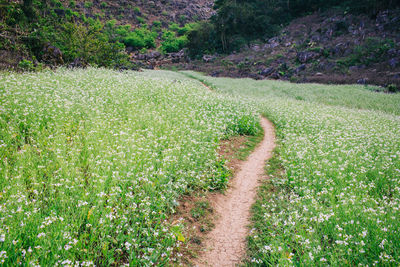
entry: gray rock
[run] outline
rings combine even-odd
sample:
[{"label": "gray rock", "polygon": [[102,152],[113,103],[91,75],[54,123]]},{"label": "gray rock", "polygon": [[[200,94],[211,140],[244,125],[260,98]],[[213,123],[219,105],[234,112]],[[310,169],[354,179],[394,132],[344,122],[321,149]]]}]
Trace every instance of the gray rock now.
[{"label": "gray rock", "polygon": [[268,68],[266,68],[261,71],[260,74],[264,76],[268,76],[272,74],[275,70],[274,68],[270,67]]},{"label": "gray rock", "polygon": [[146,54],[147,59],[156,59],[161,57],[161,53],[157,51],[153,51],[151,52]]},{"label": "gray rock", "polygon": [[280,79],[281,77],[281,75],[277,72],[272,73],[270,76],[272,79]]},{"label": "gray rock", "polygon": [[353,72],[358,70],[359,68],[356,66],[350,66],[349,69],[350,72]]},{"label": "gray rock", "polygon": [[302,63],[306,63],[313,59],[317,58],[321,55],[319,53],[313,52],[304,51],[302,52],[297,53],[297,59]]},{"label": "gray rock", "polygon": [[357,84],[359,84],[363,85],[367,84],[369,79],[367,78],[364,78],[357,80]]},{"label": "gray rock", "polygon": [[394,68],[398,66],[399,64],[399,60],[397,58],[393,58],[388,61],[388,62],[391,68]]},{"label": "gray rock", "polygon": [[62,17],[65,16],[65,10],[63,9],[54,9],[54,11],[57,15]]},{"label": "gray rock", "polygon": [[130,46],[126,47],[126,52],[128,53],[132,53],[134,50],[134,48]]},{"label": "gray rock", "polygon": [[63,55],[60,49],[54,46],[49,43],[47,43],[43,49],[43,54],[42,58],[45,62],[56,65],[60,65],[64,64]]},{"label": "gray rock", "polygon": [[210,62],[212,62],[217,58],[213,55],[203,55],[202,60],[203,58],[203,61],[207,63]]},{"label": "gray rock", "polygon": [[138,54],[137,56],[136,54],[136,59],[141,60],[146,60],[146,55],[144,54]]},{"label": "gray rock", "polygon": [[73,68],[83,68],[87,66],[87,65],[81,58],[78,58],[74,59],[74,61],[68,65],[68,67]]},{"label": "gray rock", "polygon": [[397,50],[393,48],[391,49],[389,49],[387,53],[389,54],[387,55],[394,56],[397,54]]},{"label": "gray rock", "polygon": [[295,73],[297,74],[306,69],[306,65],[304,64],[301,65],[295,69]]}]

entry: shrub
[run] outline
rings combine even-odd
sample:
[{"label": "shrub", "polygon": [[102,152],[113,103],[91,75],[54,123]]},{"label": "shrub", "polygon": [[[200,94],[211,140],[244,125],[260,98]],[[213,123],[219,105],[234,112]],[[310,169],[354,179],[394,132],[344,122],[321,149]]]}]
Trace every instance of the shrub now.
[{"label": "shrub", "polygon": [[85,8],[91,8],[93,6],[93,2],[85,2],[84,5]]},{"label": "shrub", "polygon": [[24,71],[32,71],[34,70],[34,66],[32,62],[28,60],[24,59],[22,60],[18,63],[18,68]]},{"label": "shrub", "polygon": [[214,24],[206,22],[202,22],[195,25],[191,31],[187,34],[188,40],[187,46],[189,50],[189,54],[191,57],[195,57],[205,53],[210,54],[214,53],[220,47],[220,43],[217,39],[216,30]]},{"label": "shrub", "polygon": [[141,11],[139,7],[134,7],[133,11],[137,14],[141,14]]},{"label": "shrub", "polygon": [[399,90],[395,84],[390,84],[387,86],[387,90],[392,93],[394,93],[398,91]]},{"label": "shrub", "polygon": [[165,53],[177,52],[184,48],[187,43],[187,38],[188,37],[184,36],[177,37],[175,32],[169,31],[165,31],[162,37],[163,41],[162,41],[160,49]]},{"label": "shrub", "polygon": [[343,65],[348,67],[360,64],[370,65],[370,64],[378,62],[382,60],[382,58],[387,57],[387,53],[390,49],[395,47],[395,44],[393,40],[389,39],[368,38],[363,46],[357,46],[352,54],[348,57],[340,61],[339,64]]},{"label": "shrub", "polygon": [[130,46],[134,48],[134,49],[149,48],[154,48],[156,45],[155,41],[156,37],[157,34],[148,30],[148,29],[142,27],[136,29],[128,34],[123,40],[126,46]]},{"label": "shrub", "polygon": [[162,30],[161,29],[162,24],[161,21],[156,20],[155,22],[154,20],[152,26],[153,30],[158,31]]},{"label": "shrub", "polygon": [[145,23],[145,19],[141,17],[137,17],[137,21],[141,24],[144,24]]}]

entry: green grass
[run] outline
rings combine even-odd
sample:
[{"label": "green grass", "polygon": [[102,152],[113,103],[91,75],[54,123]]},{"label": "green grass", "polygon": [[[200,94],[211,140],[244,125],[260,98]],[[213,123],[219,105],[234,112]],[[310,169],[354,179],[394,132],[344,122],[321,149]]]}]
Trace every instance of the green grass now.
[{"label": "green grass", "polygon": [[400,94],[393,95],[371,92],[357,85],[333,86],[310,84],[292,84],[284,82],[246,80],[207,77],[194,73],[190,73],[213,84],[217,91],[227,95],[233,95],[245,99],[271,120],[276,126],[279,145],[275,152],[275,156],[268,166],[271,177],[259,191],[259,199],[253,208],[254,222],[249,241],[249,250],[246,265],[272,266],[281,265],[311,266],[320,265],[347,266],[383,265],[392,266],[398,265],[400,261],[400,208]]},{"label": "green grass", "polygon": [[359,85],[331,85],[309,84],[297,84],[280,81],[264,80],[242,79],[220,78],[207,77],[195,72],[189,71],[181,72],[189,77],[197,79],[218,91],[218,87],[224,93],[251,99],[258,98],[278,97],[284,99],[290,99],[335,106],[352,108],[356,109],[375,110],[396,115],[400,115],[400,94],[392,94],[378,93],[370,90],[375,87]]},{"label": "green grass", "polygon": [[264,136],[264,132],[262,128],[261,128],[257,134],[250,136],[246,136],[246,140],[243,145],[239,147],[235,154],[235,158],[236,158],[243,161],[246,160],[249,155],[253,152],[255,148],[262,140]]},{"label": "green grass", "polygon": [[[0,74],[0,263],[7,265],[115,265],[165,265],[175,261],[184,236],[183,225],[170,224],[168,220],[176,208],[178,198],[197,189],[212,190],[223,188],[228,180],[227,171],[217,151],[220,140],[236,135],[253,135],[243,153],[247,155],[259,137],[259,113],[264,115],[275,123],[279,146],[267,168],[271,177],[260,189],[259,198],[253,209],[254,222],[249,241],[248,265],[297,265],[301,266],[328,265],[398,265],[400,261],[400,103],[400,94],[386,94],[373,92],[361,86],[334,86],[206,77],[194,72],[177,73],[164,71],[124,72],[90,68],[86,70],[64,70],[19,74],[12,73]],[[197,217],[208,208],[201,203],[191,211]],[[214,91],[207,90],[199,81],[211,87]]]},{"label": "green grass", "polygon": [[252,134],[258,130],[258,115],[249,104],[236,98],[229,98],[206,90],[198,83],[173,72],[122,72],[90,68],[86,70],[72,70],[60,69],[55,72],[17,74],[13,73],[0,74],[0,262],[6,266],[15,264],[52,266],[57,265],[119,265],[128,263],[135,266],[163,265],[178,259],[171,258],[172,252],[178,248],[182,240],[182,226],[169,224],[168,219],[175,210],[179,196],[197,189],[211,190],[224,187],[227,181],[226,170],[216,151],[220,140],[236,134]]}]

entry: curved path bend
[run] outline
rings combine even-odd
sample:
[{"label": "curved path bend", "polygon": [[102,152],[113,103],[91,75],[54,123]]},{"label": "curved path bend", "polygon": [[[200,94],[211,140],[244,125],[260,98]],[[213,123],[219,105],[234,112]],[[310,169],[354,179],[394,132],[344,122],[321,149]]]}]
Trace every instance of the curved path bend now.
[{"label": "curved path bend", "polygon": [[217,220],[214,228],[206,237],[204,245],[204,249],[194,263],[195,266],[213,266],[217,267],[224,266],[234,266],[240,263],[245,256],[246,248],[246,238],[249,234],[250,212],[251,207],[254,202],[259,184],[261,179],[265,178],[264,173],[265,162],[272,157],[272,152],[275,146],[275,133],[273,125],[270,121],[265,118],[261,118],[261,124],[264,130],[264,136],[263,141],[259,144],[255,150],[242,165],[240,171],[238,171],[233,179],[230,187],[224,195],[218,195],[212,205],[217,215]]}]

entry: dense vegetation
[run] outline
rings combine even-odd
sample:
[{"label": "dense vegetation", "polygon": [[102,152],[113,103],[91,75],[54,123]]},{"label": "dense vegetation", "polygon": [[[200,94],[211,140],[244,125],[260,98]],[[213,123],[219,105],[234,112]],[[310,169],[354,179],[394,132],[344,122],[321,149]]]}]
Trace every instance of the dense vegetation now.
[{"label": "dense vegetation", "polygon": [[259,112],[271,119],[276,126],[280,145],[276,151],[275,158],[267,165],[272,180],[266,181],[260,192],[258,201],[254,208],[254,228],[249,239],[249,253],[248,266],[274,266],[331,265],[335,266],[350,265],[397,265],[400,261],[399,229],[400,203],[400,143],[399,139],[400,127],[400,95],[386,95],[381,93],[371,92],[360,86],[295,85],[283,82],[244,80],[205,77],[194,73],[189,74],[213,86],[217,91],[229,95],[241,96],[258,107]]},{"label": "dense vegetation", "polygon": [[129,263],[135,266],[163,265],[174,259],[173,253],[184,239],[180,225],[167,220],[177,206],[178,197],[195,189],[220,189],[226,186],[228,173],[216,151],[220,139],[239,134],[255,134],[258,129],[258,117],[250,106],[239,99],[229,98],[205,91],[202,85],[184,79],[172,73],[125,73],[102,69],[90,69],[84,70],[64,70],[19,74],[0,74],[0,264],[9,265],[17,264],[50,266],[57,265],[107,266]]},{"label": "dense vegetation", "polygon": [[[33,63],[37,61],[48,65],[61,65],[79,62],[79,66],[84,66],[88,64],[100,66],[130,68],[134,67],[130,62],[126,49],[128,48],[134,51],[144,51],[157,48],[164,53],[178,52],[187,44],[187,35],[194,24],[179,25],[172,23],[163,26],[160,21],[153,21],[150,26],[142,19],[135,27],[129,24],[121,24],[115,19],[106,20],[99,16],[89,17],[75,10],[75,0],[67,3],[56,0],[49,1],[27,0],[16,2],[3,0],[0,4],[0,49],[15,51],[26,59],[19,64],[22,69],[29,70],[34,68]],[[89,6],[90,1],[84,4]]]},{"label": "dense vegetation", "polygon": [[391,0],[386,0],[382,1],[374,0],[363,1],[353,0],[342,1],[336,0],[309,0],[305,1],[293,0],[273,0],[269,1],[259,0],[217,0],[214,7],[216,11],[216,15],[212,17],[207,27],[198,27],[190,36],[189,41],[189,46],[192,50],[192,55],[209,52],[228,52],[239,48],[248,42],[255,39],[266,39],[275,35],[282,26],[287,24],[295,18],[309,14],[316,11],[325,10],[331,8],[335,8],[345,12],[362,13],[374,16],[380,11],[387,9],[392,9],[400,6],[400,2]]}]

